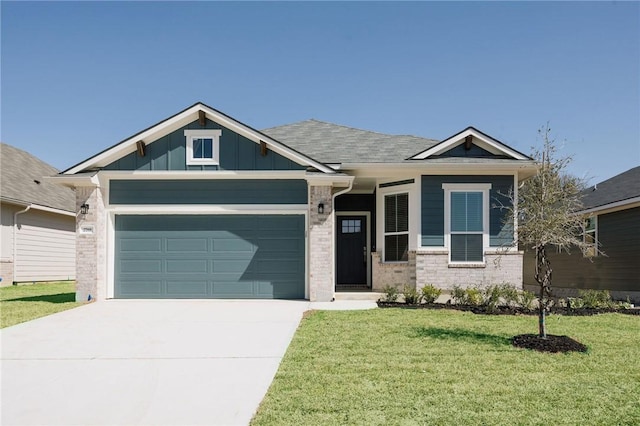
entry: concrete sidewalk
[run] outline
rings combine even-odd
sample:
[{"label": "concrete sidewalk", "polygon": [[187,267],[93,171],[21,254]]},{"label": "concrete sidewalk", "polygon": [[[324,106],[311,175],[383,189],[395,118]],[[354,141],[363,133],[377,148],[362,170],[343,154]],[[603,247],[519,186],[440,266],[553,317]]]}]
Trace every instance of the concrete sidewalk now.
[{"label": "concrete sidewalk", "polygon": [[3,425],[241,425],[248,423],[268,389],[304,311],[311,309],[365,309],[376,307],[374,302],[351,302],[315,303],[300,301],[242,301],[194,300],[141,301],[113,300],[92,304],[1,330],[0,337],[2,345],[1,388],[2,410],[0,419]]}]

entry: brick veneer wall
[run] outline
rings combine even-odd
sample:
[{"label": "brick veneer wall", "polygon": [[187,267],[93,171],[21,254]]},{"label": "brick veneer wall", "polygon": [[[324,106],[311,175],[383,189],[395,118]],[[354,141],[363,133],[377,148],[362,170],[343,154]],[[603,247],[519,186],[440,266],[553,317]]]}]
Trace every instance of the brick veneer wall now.
[{"label": "brick veneer wall", "polygon": [[[76,211],[80,212],[80,206],[85,203],[90,205],[87,215],[78,214],[76,221],[76,301],[81,302],[90,300],[102,300],[106,298],[106,219],[102,194],[100,188],[94,187],[77,187],[76,192]],[[91,234],[79,233],[82,226],[93,226],[95,231]]]},{"label": "brick veneer wall", "polygon": [[445,290],[451,290],[456,285],[464,288],[474,286],[481,286],[495,284],[508,283],[519,289],[522,289],[522,268],[523,252],[495,253],[485,254],[486,264],[482,267],[448,265],[448,251],[441,252],[417,252],[416,257],[416,280],[418,289],[429,284]]},{"label": "brick veneer wall", "polygon": [[416,286],[416,251],[409,251],[408,256],[408,262],[404,263],[384,263],[381,258],[381,254],[377,252],[372,252],[372,291],[379,292],[388,285],[396,288],[400,290],[406,285]]},{"label": "brick veneer wall", "polygon": [[[315,186],[309,186],[309,297],[310,301],[331,301],[334,296],[334,281],[333,264],[334,248],[333,244],[334,238],[334,221],[331,186]],[[318,203],[324,203],[324,214],[318,214]]]}]

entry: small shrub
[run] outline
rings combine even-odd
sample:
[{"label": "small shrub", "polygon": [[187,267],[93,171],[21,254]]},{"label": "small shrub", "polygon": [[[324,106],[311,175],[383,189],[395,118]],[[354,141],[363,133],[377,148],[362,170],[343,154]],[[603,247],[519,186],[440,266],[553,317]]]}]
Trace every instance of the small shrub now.
[{"label": "small shrub", "polygon": [[567,307],[571,308],[572,309],[579,309],[585,307],[585,303],[583,299],[581,298],[567,298]]},{"label": "small shrub", "polygon": [[535,294],[531,292],[525,290],[519,293],[519,295],[518,302],[522,308],[529,309],[529,310],[533,309],[533,303],[536,298]]},{"label": "small shrub", "polygon": [[384,301],[389,302],[396,302],[399,296],[399,292],[398,292],[397,288],[389,285],[387,285],[381,290],[384,294]]},{"label": "small shrub", "polygon": [[581,298],[584,302],[584,307],[589,308],[606,308],[614,306],[610,294],[607,290],[587,290],[579,292]]},{"label": "small shrub", "polygon": [[482,293],[478,288],[472,287],[466,289],[466,303],[471,305],[478,306],[482,304],[483,302],[483,297]]},{"label": "small shrub", "polygon": [[465,289],[462,288],[456,285],[454,285],[454,286],[451,293],[451,297],[454,303],[457,304],[466,304],[467,297]]},{"label": "small shrub", "polygon": [[501,297],[501,290],[499,286],[495,285],[490,285],[481,292],[482,296],[482,304],[486,306],[488,311],[493,311],[499,306]]},{"label": "small shrub", "polygon": [[419,303],[420,297],[420,295],[418,291],[415,287],[416,286],[409,285],[405,285],[403,288],[402,293],[406,304],[415,304]]},{"label": "small shrub", "polygon": [[511,285],[507,283],[503,283],[501,286],[502,290],[502,297],[503,301],[506,306],[518,306],[520,301],[520,293],[516,288]]},{"label": "small shrub", "polygon": [[432,285],[425,285],[421,290],[421,295],[420,297],[423,302],[429,304],[434,303],[441,294],[442,293],[441,289],[437,288]]}]

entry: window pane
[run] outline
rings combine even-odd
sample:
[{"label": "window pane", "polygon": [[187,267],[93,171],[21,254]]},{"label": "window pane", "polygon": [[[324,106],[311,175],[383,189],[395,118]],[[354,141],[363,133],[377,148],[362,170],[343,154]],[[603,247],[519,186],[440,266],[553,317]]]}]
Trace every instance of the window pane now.
[{"label": "window pane", "polygon": [[391,235],[385,236],[385,261],[408,261],[408,234],[403,234],[401,235]]},{"label": "window pane", "polygon": [[385,197],[385,232],[396,232],[396,221],[395,208],[396,204],[395,195],[389,195]]},{"label": "window pane", "polygon": [[483,246],[482,235],[478,234],[453,234],[451,237],[451,261],[458,262],[481,262],[483,259]]},{"label": "window pane", "polygon": [[203,146],[202,139],[194,139],[193,142],[193,158],[203,158]]},{"label": "window pane", "polygon": [[212,139],[203,139],[203,148],[204,146],[203,153],[203,158],[211,159],[213,156],[212,150],[213,148],[213,143]]},{"label": "window pane", "polygon": [[408,196],[407,192],[402,194],[385,195],[385,232],[404,232],[408,231]]},{"label": "window pane", "polygon": [[483,231],[482,192],[451,192],[451,231],[456,232],[463,232],[474,231],[479,232]]}]

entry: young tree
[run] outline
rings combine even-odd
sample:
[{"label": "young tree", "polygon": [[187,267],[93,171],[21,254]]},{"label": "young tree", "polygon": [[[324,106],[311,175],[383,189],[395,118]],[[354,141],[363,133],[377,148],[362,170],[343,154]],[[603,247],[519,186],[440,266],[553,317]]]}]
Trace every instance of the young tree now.
[{"label": "young tree", "polygon": [[579,250],[585,253],[593,246],[584,242],[581,234],[584,230],[584,219],[575,213],[582,208],[581,193],[585,186],[584,181],[567,173],[566,168],[571,161],[571,157],[558,157],[555,140],[551,138],[549,125],[539,130],[542,141],[542,148],[534,149],[532,156],[539,166],[537,174],[523,182],[520,188],[510,196],[513,207],[508,217],[518,220],[516,244],[525,249],[532,249],[535,253],[535,279],[539,286],[539,337],[546,338],[546,313],[550,304],[552,277],[552,267],[546,251],[551,248],[562,251]]}]

